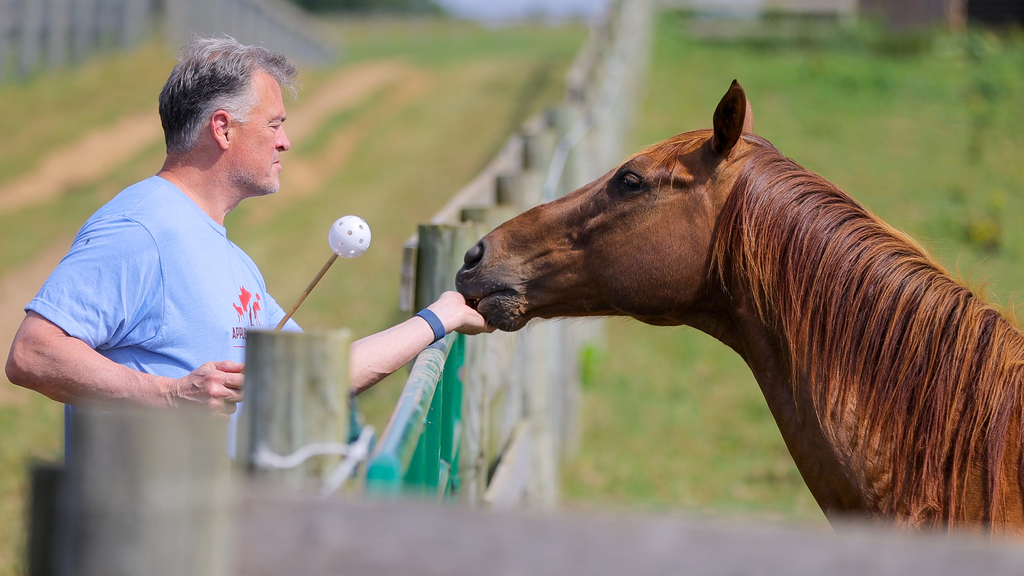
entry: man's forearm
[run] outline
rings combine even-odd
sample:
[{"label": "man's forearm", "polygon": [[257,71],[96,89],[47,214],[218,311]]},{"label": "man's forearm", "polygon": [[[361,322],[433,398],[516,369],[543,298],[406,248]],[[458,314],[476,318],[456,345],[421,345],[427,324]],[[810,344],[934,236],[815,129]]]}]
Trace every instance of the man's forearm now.
[{"label": "man's forearm", "polygon": [[105,358],[82,341],[66,334],[63,330],[37,314],[29,312],[14,339],[6,366],[7,377],[13,383],[37,391],[56,401],[67,403],[77,403],[85,401],[122,401],[153,406],[170,406],[173,402],[169,389],[172,379],[138,372]]},{"label": "man's forearm", "polygon": [[353,343],[350,348],[350,385],[359,393],[375,384],[410,361],[433,340],[433,333],[429,325],[420,318],[414,317],[400,324],[381,332],[363,338]]},{"label": "man's forearm", "polygon": [[[358,394],[405,365],[434,340],[433,328],[420,317],[414,317],[389,329],[354,342],[350,349],[350,384]],[[476,334],[493,330],[476,311],[467,306],[463,297],[455,291],[443,292],[440,298],[428,307],[442,323],[446,333],[454,330],[467,334]]]}]

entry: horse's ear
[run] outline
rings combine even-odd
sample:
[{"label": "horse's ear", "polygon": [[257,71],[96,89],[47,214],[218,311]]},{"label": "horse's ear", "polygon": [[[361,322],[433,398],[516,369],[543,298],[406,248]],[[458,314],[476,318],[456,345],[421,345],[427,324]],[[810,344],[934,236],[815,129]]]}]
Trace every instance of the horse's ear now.
[{"label": "horse's ear", "polygon": [[744,90],[737,81],[733,80],[731,86],[718,105],[714,114],[713,123],[714,132],[711,142],[712,151],[724,156],[728,154],[738,141],[742,133],[752,130],[752,116],[747,120],[749,107]]},{"label": "horse's ear", "polygon": [[753,133],[753,114],[751,105],[749,99],[745,98],[746,103],[742,133]]}]

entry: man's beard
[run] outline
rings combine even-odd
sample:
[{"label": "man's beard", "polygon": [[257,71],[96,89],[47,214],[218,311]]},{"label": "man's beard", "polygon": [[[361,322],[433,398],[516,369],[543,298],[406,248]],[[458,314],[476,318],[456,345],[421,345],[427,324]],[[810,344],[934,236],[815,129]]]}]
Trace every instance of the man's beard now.
[{"label": "man's beard", "polygon": [[246,191],[248,197],[269,195],[277,192],[280,187],[280,180],[267,176],[262,177],[251,172],[240,172],[235,174],[234,182],[238,189]]}]

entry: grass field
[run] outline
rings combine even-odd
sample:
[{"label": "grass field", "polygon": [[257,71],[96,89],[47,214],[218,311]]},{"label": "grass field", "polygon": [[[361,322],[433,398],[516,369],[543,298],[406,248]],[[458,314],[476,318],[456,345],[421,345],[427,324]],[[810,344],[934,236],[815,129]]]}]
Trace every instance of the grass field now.
[{"label": "grass field", "polygon": [[[710,127],[714,108],[734,77],[741,81],[753,106],[755,132],[769,139],[786,155],[834,182],[893,225],[911,234],[936,254],[952,272],[1008,309],[1020,300],[1024,283],[1024,105],[1024,41],[1020,35],[981,33],[894,38],[869,29],[835,29],[817,37],[742,41],[697,40],[692,33],[694,20],[672,13],[661,15],[636,148],[688,130]],[[565,471],[564,490],[571,503],[682,509],[698,513],[753,514],[820,524],[825,521],[797,473],[751,374],[739,357],[713,339],[686,328],[655,328],[620,319],[609,331],[609,347],[590,372],[585,398],[583,447],[579,458]]]},{"label": "grass field", "polygon": [[[302,70],[300,99],[289,106],[290,115],[301,115],[303,105],[349,66],[398,61],[402,73],[353,105],[336,111],[282,159],[285,169],[329,159],[319,170],[319,187],[296,196],[247,201],[228,217],[229,236],[252,256],[264,273],[272,294],[290,305],[330,254],[325,234],[336,217],[350,213],[362,215],[373,226],[373,246],[363,258],[337,263],[296,316],[304,328],[350,326],[357,337],[384,328],[400,318],[397,306],[402,242],[492,157],[513,129],[534,112],[562,97],[562,76],[585,37],[585,26],[532,26],[486,29],[464,23],[430,20],[406,22],[368,20],[335,23],[346,56],[338,68]],[[0,87],[0,108],[6,112],[0,143],[0,186],[31,171],[48,151],[113,122],[121,115],[155,108],[157,94],[172,65],[171,50],[156,44],[127,55],[106,57],[70,73],[43,76],[21,84]],[[58,459],[62,432],[60,405],[35,394],[20,394],[5,382],[0,408],[0,576],[19,574],[23,538],[22,509],[25,464],[32,458]],[[67,245],[87,216],[123,187],[158,171],[162,158],[162,144],[156,141],[109,174],[66,191],[59,199],[0,216],[0,276],[9,277],[58,242]],[[361,402],[371,421],[381,428],[401,388],[401,378],[391,378],[364,395]],[[11,303],[4,314],[20,316],[27,299]],[[347,135],[331,157],[332,133]],[[259,210],[259,201],[274,202],[271,214]]]}]

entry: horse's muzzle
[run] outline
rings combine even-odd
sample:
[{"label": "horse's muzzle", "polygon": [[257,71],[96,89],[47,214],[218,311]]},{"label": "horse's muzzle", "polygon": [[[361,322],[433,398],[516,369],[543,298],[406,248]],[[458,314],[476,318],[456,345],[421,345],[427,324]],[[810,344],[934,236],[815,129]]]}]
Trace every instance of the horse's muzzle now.
[{"label": "horse's muzzle", "polygon": [[513,283],[501,277],[498,267],[492,266],[485,262],[487,249],[486,238],[468,250],[464,259],[464,264],[457,274],[455,281],[456,288],[464,297],[468,305],[477,310],[489,324],[505,331],[513,331],[522,328],[527,321],[523,317],[525,304],[523,296]]}]

